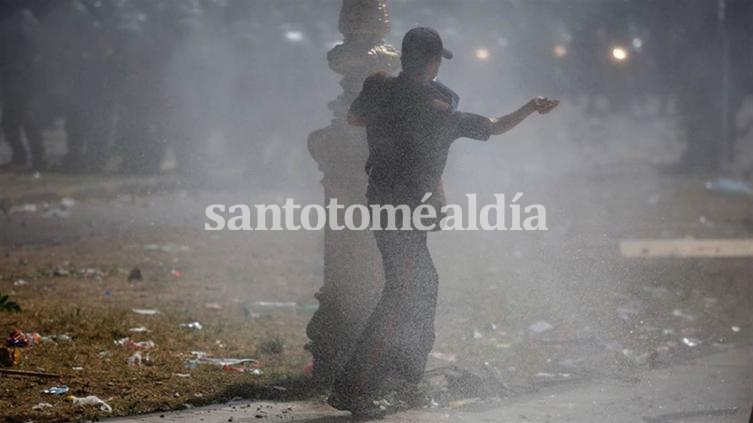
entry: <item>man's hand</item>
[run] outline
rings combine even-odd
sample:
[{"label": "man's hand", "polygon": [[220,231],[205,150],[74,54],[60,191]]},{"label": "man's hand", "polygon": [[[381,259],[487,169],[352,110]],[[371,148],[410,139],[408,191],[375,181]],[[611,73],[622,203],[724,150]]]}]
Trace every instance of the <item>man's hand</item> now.
[{"label": "man's hand", "polygon": [[558,106],[560,100],[555,100],[543,97],[537,97],[529,101],[528,106],[533,110],[541,114],[546,114]]},{"label": "man's hand", "polygon": [[505,133],[513,128],[534,112],[538,112],[540,114],[544,114],[548,113],[560,104],[558,100],[554,100],[542,97],[537,97],[531,100],[518,110],[508,115],[491,120],[492,126],[492,134],[497,135]]}]

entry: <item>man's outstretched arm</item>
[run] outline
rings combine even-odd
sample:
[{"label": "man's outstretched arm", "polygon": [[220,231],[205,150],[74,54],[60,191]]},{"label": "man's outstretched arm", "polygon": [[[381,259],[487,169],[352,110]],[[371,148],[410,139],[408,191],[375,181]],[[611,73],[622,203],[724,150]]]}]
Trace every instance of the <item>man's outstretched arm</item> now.
[{"label": "man's outstretched arm", "polygon": [[560,101],[541,97],[538,97],[531,100],[519,109],[509,114],[492,120],[492,135],[500,135],[512,129],[533,113],[537,112],[541,114],[545,114],[556,108]]}]

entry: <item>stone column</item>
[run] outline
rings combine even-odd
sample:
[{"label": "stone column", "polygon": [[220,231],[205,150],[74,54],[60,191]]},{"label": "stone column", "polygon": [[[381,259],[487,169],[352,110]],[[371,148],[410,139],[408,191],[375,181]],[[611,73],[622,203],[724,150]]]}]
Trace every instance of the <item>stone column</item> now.
[{"label": "stone column", "polygon": [[[351,103],[359,93],[365,78],[376,71],[394,71],[399,63],[399,57],[394,48],[383,41],[389,30],[388,11],[384,0],[343,0],[339,21],[339,30],[345,39],[327,54],[330,69],[343,76],[340,84],[343,90],[341,95],[328,104],[334,115],[329,126],[311,133],[308,140],[309,151],[323,173],[325,205],[334,198],[346,208],[353,204],[364,204],[367,179],[364,169],[368,151],[364,129],[350,126],[346,122],[347,112]],[[325,233],[324,279],[322,288],[316,295],[320,306],[307,327],[308,347],[314,358],[314,380],[324,384],[331,383],[353,350],[354,345],[379,297],[383,283],[381,259],[372,234],[368,231],[331,230],[327,226]],[[338,221],[342,226],[344,211],[338,212]]]}]

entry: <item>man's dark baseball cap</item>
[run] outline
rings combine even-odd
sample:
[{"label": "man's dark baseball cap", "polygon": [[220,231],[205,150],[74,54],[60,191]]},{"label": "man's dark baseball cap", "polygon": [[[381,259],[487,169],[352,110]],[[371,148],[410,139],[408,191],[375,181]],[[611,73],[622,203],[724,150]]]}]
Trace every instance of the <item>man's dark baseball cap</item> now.
[{"label": "man's dark baseball cap", "polygon": [[441,38],[435,29],[427,27],[418,27],[410,30],[406,33],[402,41],[402,56],[411,59],[420,59],[439,56],[448,59],[452,59],[454,53],[444,48]]}]

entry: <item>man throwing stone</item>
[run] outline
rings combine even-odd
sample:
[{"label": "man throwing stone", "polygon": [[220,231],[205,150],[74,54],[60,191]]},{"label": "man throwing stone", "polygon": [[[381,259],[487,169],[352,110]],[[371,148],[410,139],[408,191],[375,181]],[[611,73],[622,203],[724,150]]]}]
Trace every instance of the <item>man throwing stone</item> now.
[{"label": "man throwing stone", "polygon": [[[402,72],[396,77],[383,73],[374,74],[365,80],[362,91],[350,108],[348,122],[352,125],[366,127],[369,152],[366,170],[370,178],[366,195],[369,205],[407,205],[411,211],[418,207],[427,193],[431,193],[437,213],[441,203],[441,180],[451,143],[461,137],[483,140],[507,132],[535,112],[546,114],[557,106],[559,101],[536,97],[513,113],[497,118],[490,118],[455,110],[458,96],[435,80],[443,59],[452,59],[452,53],[444,48],[440,35],[432,28],[420,27],[410,30],[403,39],[401,56]],[[398,211],[396,219],[398,230],[373,230],[383,260],[385,283],[382,295],[365,328],[350,359],[337,379],[329,403],[336,408],[349,411],[357,415],[371,415],[377,412],[373,401],[386,380],[398,380],[414,386],[421,380],[427,359],[434,342],[434,323],[438,285],[438,277],[427,246],[427,231],[401,229],[402,217]],[[381,228],[387,227],[386,212],[373,219],[381,219]]]}]

